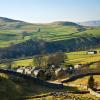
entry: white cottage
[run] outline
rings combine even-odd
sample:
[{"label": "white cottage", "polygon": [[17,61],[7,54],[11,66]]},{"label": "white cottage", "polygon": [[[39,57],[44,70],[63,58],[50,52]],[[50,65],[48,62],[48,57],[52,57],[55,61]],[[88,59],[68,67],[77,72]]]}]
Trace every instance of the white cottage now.
[{"label": "white cottage", "polygon": [[78,64],[73,67],[76,69],[83,67],[82,66],[82,64]]}]

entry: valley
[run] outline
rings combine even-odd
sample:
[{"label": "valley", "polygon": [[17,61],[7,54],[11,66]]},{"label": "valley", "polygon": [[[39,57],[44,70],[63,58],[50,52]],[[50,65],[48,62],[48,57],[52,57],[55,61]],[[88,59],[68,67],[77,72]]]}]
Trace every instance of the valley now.
[{"label": "valley", "polygon": [[[3,100],[17,100],[73,100],[100,100],[98,96],[92,94],[92,93],[96,94],[100,92],[99,90],[100,78],[99,71],[100,73],[100,26],[97,25],[93,26],[83,25],[83,26],[77,23],[65,21],[58,21],[50,23],[40,24],[31,23],[2,17],[0,17],[0,98]],[[92,77],[92,81],[90,80]],[[10,92],[7,91],[10,90]],[[92,88],[91,86],[92,83]]]}]

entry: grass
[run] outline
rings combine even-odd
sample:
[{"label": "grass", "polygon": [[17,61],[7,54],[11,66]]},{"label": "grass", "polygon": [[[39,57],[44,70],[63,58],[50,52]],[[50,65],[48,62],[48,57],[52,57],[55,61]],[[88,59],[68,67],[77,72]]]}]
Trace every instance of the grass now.
[{"label": "grass", "polygon": [[[74,84],[78,85],[82,84],[83,85],[87,85],[88,83],[89,76],[86,76],[86,77],[78,79],[72,82],[69,82],[69,84]],[[100,75],[95,75],[93,76],[95,81],[96,82],[99,84],[100,84]]]},{"label": "grass", "polygon": [[99,98],[98,98],[87,93],[88,94],[78,94],[66,93],[66,95],[64,96],[59,96],[61,95],[55,96],[48,96],[40,98],[28,99],[26,100],[99,100]]},{"label": "grass", "polygon": [[92,55],[88,54],[87,55],[87,51],[82,51],[74,52],[66,53],[68,60],[66,60],[66,62],[74,64],[84,64],[92,62],[99,61],[100,59],[100,55],[99,51],[100,49],[93,49],[97,51],[97,54]]},{"label": "grass", "polygon": [[[12,44],[17,44],[25,41],[31,39],[42,39],[46,41],[54,41],[65,40],[75,38],[79,37],[78,38],[84,37],[88,38],[89,37],[100,36],[100,28],[89,28],[91,29],[86,28],[86,30],[81,31],[83,32],[78,31],[79,27],[77,26],[67,26],[57,25],[49,24],[45,25],[25,24],[19,25],[21,24],[15,23],[4,23],[4,25],[6,28],[7,29],[2,29],[1,27],[0,32],[0,47],[7,47],[11,45]],[[24,40],[22,35],[21,33],[23,32],[28,32],[29,34],[29,35],[24,37]],[[38,32],[38,30],[40,27],[40,32]]]},{"label": "grass", "polygon": [[96,36],[100,36],[100,28],[91,28],[93,29],[88,29],[85,31],[74,34],[76,36],[92,36],[90,35]]},{"label": "grass", "polygon": [[[69,40],[73,38],[74,39],[75,37],[78,41],[77,37],[81,39],[81,37],[87,37],[85,38],[96,36],[100,36],[100,28],[87,28],[81,32],[77,30],[80,28],[77,26],[67,26],[57,25],[49,24],[45,25],[31,24],[23,24],[21,25],[17,23],[12,22],[14,23],[0,23],[2,25],[6,26],[6,29],[2,29],[1,27],[0,32],[0,48],[8,47],[14,44],[18,44],[19,43],[27,41],[25,40],[34,39],[32,40],[40,39],[44,39],[46,41],[54,41]],[[81,51],[83,52],[76,52],[66,53],[66,54],[68,57],[68,61],[65,62],[75,64],[82,63],[87,63],[98,60],[100,59],[99,55],[95,55],[91,56],[92,55],[86,55],[86,51]],[[19,60],[14,62],[14,66],[22,65],[26,65],[26,66],[34,64],[32,63],[32,59],[29,59],[25,58],[25,60]],[[30,34],[28,35],[23,38],[22,33],[23,32],[27,32]],[[38,29],[40,29],[40,32],[38,32]],[[65,42],[63,45],[67,45]],[[4,65],[2,64],[2,66],[6,66]],[[13,25],[13,29],[12,27]]]},{"label": "grass", "polygon": [[29,66],[33,64],[33,60],[31,59],[25,59],[27,60],[22,60],[16,61],[13,63],[17,66]]},{"label": "grass", "polygon": [[[70,93],[69,94],[70,89],[72,92],[72,89],[71,88],[67,89],[69,88],[62,90],[50,89],[44,86],[42,86],[39,84],[35,84],[35,82],[33,82],[12,76],[10,76],[6,74],[0,74],[0,98],[3,100],[14,100],[20,98],[18,99],[20,100],[20,99],[23,100],[24,97],[24,100],[98,100],[100,99],[96,97],[91,95],[88,93],[84,94]],[[76,84],[78,83],[79,84],[83,83],[81,84],[86,84],[87,82],[88,77],[86,77],[81,79],[80,79],[75,82],[76,81],[72,82]],[[100,76],[95,76],[95,81],[96,81],[100,80]],[[13,79],[15,80],[8,79],[11,77],[15,78]],[[7,91],[10,90],[10,92]],[[55,95],[56,94],[58,95]]]},{"label": "grass", "polygon": [[[34,80],[34,82],[30,80],[30,81],[26,79],[21,78],[13,76],[10,75],[10,76],[6,74],[0,74],[0,98],[3,100],[17,100],[15,99],[22,100],[24,100],[22,99],[21,98],[24,98],[24,99],[25,100],[26,97],[27,99],[27,97],[30,98],[34,96],[37,96],[46,94],[54,92],[58,91],[56,92],[62,92],[73,91],[77,90],[77,88],[69,87],[65,87],[65,88],[60,90],[58,89],[49,88],[48,86],[42,85],[40,83],[36,83]],[[9,92],[7,91],[10,90]],[[19,98],[20,98],[20,99],[17,99]]]},{"label": "grass", "polygon": [[[40,25],[28,24],[24,24],[24,25],[13,22],[11,23],[0,23],[1,26],[4,25],[5,29],[0,28],[0,48],[8,47],[14,44],[17,44],[25,41],[31,39],[43,39],[46,41],[55,41],[71,39],[73,38],[77,38],[77,37],[81,39],[81,37],[89,38],[90,40],[90,37],[96,37],[100,36],[100,28],[87,28],[83,31],[82,32],[78,31],[79,27],[75,26],[71,26],[53,25],[49,25],[51,24],[45,25]],[[14,100],[20,96],[30,96],[28,97],[37,96],[42,96],[52,92],[62,92],[66,95],[64,96],[60,96],[62,95],[55,96],[49,95],[44,97],[38,98],[30,98],[26,100],[30,100],[68,100],[99,100],[99,99],[89,94],[81,94],[83,95],[78,94],[66,93],[70,90],[72,90],[72,88],[67,88],[67,90],[60,91],[60,90],[49,89],[49,88],[40,84],[33,83],[29,81],[25,80],[21,78],[17,78],[17,77],[11,76],[4,74],[0,74],[0,99],[5,100]],[[82,63],[80,64],[85,64],[91,62],[92,62],[100,60],[100,55],[87,55],[85,50],[80,52],[76,52],[66,53],[68,60],[66,60],[66,63],[77,64]],[[22,66],[27,66],[32,65],[33,67],[33,60],[30,58],[27,58],[23,59],[15,59],[13,62],[13,67]],[[88,77],[85,77],[85,78],[74,81],[73,84],[87,84]],[[95,80],[96,81],[100,83],[99,80],[100,80],[100,76],[94,76]],[[28,35],[23,38],[22,32],[26,32],[30,34]],[[4,63],[2,64],[0,64],[0,67],[6,67],[8,66]],[[94,68],[94,64],[89,67]],[[38,30],[40,27],[40,32],[38,32]],[[12,77],[13,77],[14,80],[11,80]]]},{"label": "grass", "polygon": [[[91,55],[87,54],[86,55],[87,51],[81,51],[77,52],[74,52],[66,53],[66,55],[68,59],[66,59],[66,64],[69,63],[74,65],[77,64],[86,64],[92,62],[99,61],[100,60],[100,56],[99,52],[97,53],[99,54]],[[25,58],[21,59],[15,59],[15,61],[13,61],[12,65],[13,67],[22,66],[34,66],[34,63],[32,58]],[[8,65],[4,64],[0,64],[1,67],[5,67]],[[94,65],[89,66],[92,68],[96,67],[95,66],[95,63]],[[96,49],[98,52],[99,50],[100,49]]]},{"label": "grass", "polygon": [[[39,37],[43,39],[51,40],[53,39],[54,41],[53,37],[55,37],[56,40],[56,37],[59,37],[57,38],[58,40],[62,33],[62,36],[67,34],[71,31],[72,31],[76,30],[74,28],[64,27],[59,28],[61,27],[50,27],[42,26],[41,31],[42,32],[36,32],[38,28],[38,26],[32,25],[26,25],[24,26],[20,27],[22,28],[14,29],[9,29],[3,30],[5,29],[0,29],[0,47],[5,47],[10,46],[11,43],[15,44],[18,43],[25,41],[31,38],[36,39],[34,38],[39,38]],[[21,32],[25,32],[24,31],[28,32],[29,33],[31,34],[29,36],[25,36],[25,37],[23,40]],[[39,27],[41,27],[40,25]]]},{"label": "grass", "polygon": [[91,55],[93,56],[87,55],[73,55],[75,56],[71,55],[73,56],[68,56],[69,60],[70,61],[66,61],[66,62],[74,64],[84,64],[92,62],[99,61],[100,59],[100,55]]},{"label": "grass", "polygon": [[[8,76],[4,74],[0,74],[0,99],[3,100],[13,100],[18,99],[19,95],[19,91],[20,92],[17,88],[15,83],[9,80],[8,81]],[[9,92],[9,90],[10,90],[10,91]]]}]

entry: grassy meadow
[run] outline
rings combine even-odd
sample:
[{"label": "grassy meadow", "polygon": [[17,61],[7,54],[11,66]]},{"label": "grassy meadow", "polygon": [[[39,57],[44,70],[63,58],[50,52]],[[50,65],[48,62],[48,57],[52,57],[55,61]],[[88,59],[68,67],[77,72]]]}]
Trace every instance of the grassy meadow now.
[{"label": "grassy meadow", "polygon": [[[45,25],[40,24],[36,24],[22,23],[12,22],[6,23],[8,22],[4,23],[4,27],[3,25],[0,29],[0,47],[8,47],[14,44],[17,44],[25,41],[31,39],[35,40],[38,39],[42,39],[46,41],[57,41],[70,39],[77,38],[85,37],[87,38],[100,36],[100,28],[88,28],[88,27],[86,28],[78,26],[76,25],[78,24],[71,26],[73,25],[62,25],[60,22],[55,24],[56,23],[45,24],[47,25],[43,24]],[[27,34],[24,34],[23,36],[23,32],[27,32]],[[1,22],[0,24],[2,24]]]},{"label": "grassy meadow", "polygon": [[[66,58],[67,58],[65,62],[67,64],[74,64],[72,65],[79,64],[86,64],[91,62],[100,61],[100,58],[99,49],[97,49],[95,50],[99,53],[95,54],[92,55],[88,54],[87,55],[87,51],[83,51],[75,52],[66,53]],[[12,62],[12,67],[15,68],[19,66],[34,66],[34,59],[31,57],[27,58],[24,58],[20,59],[22,58],[18,59],[14,59]],[[7,65],[3,63],[1,64],[0,65],[2,67],[6,67]],[[91,68],[96,66],[94,65],[96,64],[92,65],[91,64]]]}]

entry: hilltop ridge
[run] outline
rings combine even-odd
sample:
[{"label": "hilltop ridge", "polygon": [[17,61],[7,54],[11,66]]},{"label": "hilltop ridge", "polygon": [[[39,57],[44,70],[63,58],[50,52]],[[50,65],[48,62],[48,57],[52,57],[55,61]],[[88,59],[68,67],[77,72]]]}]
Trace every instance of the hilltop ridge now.
[{"label": "hilltop ridge", "polygon": [[80,22],[77,24],[83,25],[81,26],[85,26],[96,27],[100,27],[100,20],[93,20],[95,21],[90,21]]}]

